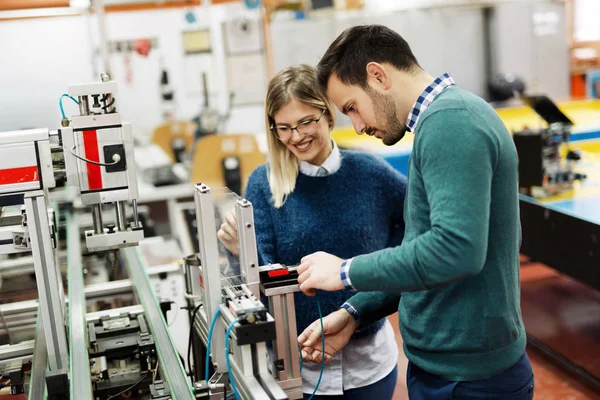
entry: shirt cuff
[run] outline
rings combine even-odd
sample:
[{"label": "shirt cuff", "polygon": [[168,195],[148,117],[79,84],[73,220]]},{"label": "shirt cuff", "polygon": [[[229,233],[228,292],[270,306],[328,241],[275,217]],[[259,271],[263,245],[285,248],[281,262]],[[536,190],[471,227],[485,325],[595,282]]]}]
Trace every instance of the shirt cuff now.
[{"label": "shirt cuff", "polygon": [[355,288],[352,286],[349,274],[350,264],[351,266],[352,259],[349,259],[342,262],[340,276],[343,284],[346,290],[353,292],[356,292]]},{"label": "shirt cuff", "polygon": [[349,312],[353,317],[357,323],[357,326],[360,325],[360,315],[359,313],[350,303],[346,302],[340,307],[342,308]]}]

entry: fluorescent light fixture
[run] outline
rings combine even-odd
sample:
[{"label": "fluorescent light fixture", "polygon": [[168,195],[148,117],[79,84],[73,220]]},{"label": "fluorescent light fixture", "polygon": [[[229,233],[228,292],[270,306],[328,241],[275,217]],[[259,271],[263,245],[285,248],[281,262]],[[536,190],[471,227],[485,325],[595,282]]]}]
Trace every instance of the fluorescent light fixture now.
[{"label": "fluorescent light fixture", "polygon": [[43,17],[61,16],[72,15],[78,15],[82,13],[78,10],[70,7],[54,7],[50,8],[46,8],[26,9],[18,10],[0,11],[0,19],[26,18]]}]

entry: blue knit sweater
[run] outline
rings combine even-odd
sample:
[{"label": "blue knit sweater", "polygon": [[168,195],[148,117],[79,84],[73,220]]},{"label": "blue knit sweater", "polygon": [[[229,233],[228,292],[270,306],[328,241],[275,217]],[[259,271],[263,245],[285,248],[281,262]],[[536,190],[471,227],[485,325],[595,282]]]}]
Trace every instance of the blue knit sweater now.
[{"label": "blue knit sweater", "polygon": [[[306,255],[319,251],[324,251],[345,259],[400,244],[404,233],[403,207],[406,184],[406,178],[395,171],[383,160],[375,156],[354,151],[343,151],[340,169],[336,173],[323,177],[312,177],[299,173],[294,192],[289,195],[283,206],[277,209],[272,205],[272,197],[268,180],[268,165],[259,166],[249,178],[245,198],[251,202],[254,210],[255,228],[260,265],[279,263],[286,265],[296,265]],[[295,298],[298,334],[319,317],[315,299],[296,292]],[[323,315],[333,312],[352,296],[350,292],[343,290],[335,292],[319,292],[319,298]],[[382,319],[360,330],[354,337],[363,337],[374,333],[384,324]]]}]

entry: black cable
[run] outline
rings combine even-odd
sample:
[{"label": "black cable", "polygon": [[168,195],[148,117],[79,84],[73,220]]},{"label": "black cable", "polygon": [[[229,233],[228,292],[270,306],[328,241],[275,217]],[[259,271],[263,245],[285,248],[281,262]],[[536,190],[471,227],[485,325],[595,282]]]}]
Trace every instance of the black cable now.
[{"label": "black cable", "polygon": [[109,400],[117,397],[133,389],[138,385],[143,382],[143,381],[146,377],[148,374],[148,372],[146,372],[139,381],[138,381],[131,386],[120,392],[114,395],[109,396],[106,400]]},{"label": "black cable", "polygon": [[105,105],[101,107],[104,111],[106,113],[112,113],[116,111],[114,107],[109,111],[108,109],[114,105],[116,101],[114,97],[112,97],[110,103],[107,104],[107,100],[109,99],[110,95],[106,94],[107,95],[103,96],[101,100],[104,104]]},{"label": "black cable", "polygon": [[192,385],[194,382],[194,375],[192,369],[191,361],[192,339],[194,325],[197,313],[202,305],[202,303],[195,308],[193,312],[192,317],[190,324],[190,329],[188,343],[188,352],[187,357],[189,373],[192,381]]}]

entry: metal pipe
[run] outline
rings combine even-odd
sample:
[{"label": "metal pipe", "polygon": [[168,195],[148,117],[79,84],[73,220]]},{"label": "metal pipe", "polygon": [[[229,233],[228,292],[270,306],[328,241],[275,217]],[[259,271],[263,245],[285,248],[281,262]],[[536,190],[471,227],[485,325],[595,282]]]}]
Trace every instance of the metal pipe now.
[{"label": "metal pipe", "polygon": [[109,48],[108,43],[108,37],[106,20],[105,15],[104,0],[93,0],[94,9],[97,17],[99,31],[100,51],[101,52],[103,69],[106,74],[111,75],[110,60]]},{"label": "metal pipe", "polygon": [[116,204],[116,217],[117,227],[118,231],[123,231],[127,230],[127,222],[125,206],[125,202],[123,201],[117,201]]},{"label": "metal pipe", "polygon": [[93,205],[92,206],[92,213],[94,229],[95,234],[101,234],[105,231],[103,231],[102,209],[102,204],[95,204]]},{"label": "metal pipe", "polygon": [[89,108],[88,97],[89,96],[86,95],[82,96],[78,96],[79,105],[80,115],[83,116],[89,115]]},{"label": "metal pipe", "polygon": [[134,220],[134,226],[137,228],[141,227],[140,226],[139,221],[138,208],[137,199],[132,199],[133,216]]},{"label": "metal pipe", "polygon": [[189,295],[192,295],[193,283],[192,285],[193,268],[197,268],[200,267],[200,260],[196,254],[188,256],[184,258],[184,275],[185,279],[186,291]]}]

